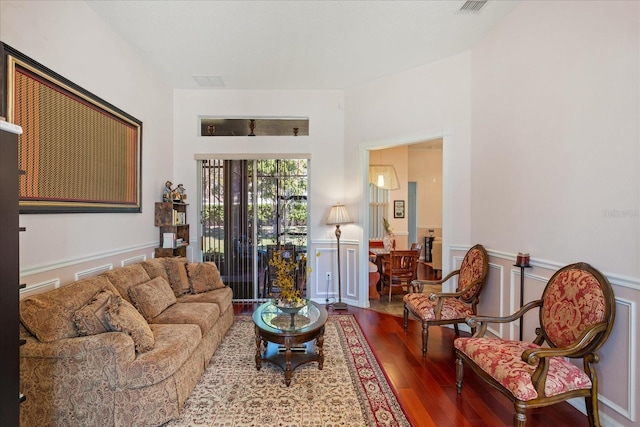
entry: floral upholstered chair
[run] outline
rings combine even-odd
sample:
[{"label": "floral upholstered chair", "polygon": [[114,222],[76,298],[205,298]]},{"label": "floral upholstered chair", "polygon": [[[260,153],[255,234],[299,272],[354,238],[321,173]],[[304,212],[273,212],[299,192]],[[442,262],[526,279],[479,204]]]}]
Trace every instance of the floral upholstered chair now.
[{"label": "floral upholstered chair", "polygon": [[[480,317],[470,318],[467,323],[478,329],[472,338],[456,338],[454,342],[457,359],[457,391],[461,394],[464,361],[483,379],[508,397],[515,405],[514,426],[524,427],[526,423],[525,409],[551,405],[574,397],[585,397],[589,426],[600,426],[598,411],[597,376],[593,364],[600,360],[596,352],[606,341],[613,327],[615,316],[615,298],[608,280],[598,271],[586,263],[575,263],[562,268],[551,277],[540,300],[529,302],[513,315],[502,318]],[[536,330],[536,336],[532,343],[483,337],[489,322],[505,323],[520,319],[528,310],[539,307],[539,326]],[[570,362],[565,358],[582,359],[582,366]]]},{"label": "floral upholstered chair", "polygon": [[[404,296],[404,329],[407,330],[409,315],[410,314],[422,322],[422,354],[426,357],[429,325],[453,324],[457,335],[459,333],[458,324],[465,323],[466,318],[477,313],[477,305],[479,301],[479,296],[485,284],[488,271],[488,256],[484,247],[477,243],[466,254],[459,269],[452,272],[442,279],[437,281],[415,280],[412,283],[415,293],[410,293]],[[434,293],[428,294],[422,293],[425,284],[434,285],[443,283],[454,277],[458,279],[456,293]]]}]

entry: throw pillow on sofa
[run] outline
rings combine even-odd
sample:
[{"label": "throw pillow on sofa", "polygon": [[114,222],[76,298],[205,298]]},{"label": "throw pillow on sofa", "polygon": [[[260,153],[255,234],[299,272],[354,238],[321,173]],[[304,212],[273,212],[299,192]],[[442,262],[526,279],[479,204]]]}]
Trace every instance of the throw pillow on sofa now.
[{"label": "throw pillow on sofa", "polygon": [[42,342],[51,342],[65,338],[79,337],[77,328],[73,320],[73,314],[79,309],[85,305],[101,290],[108,289],[117,294],[118,292],[106,277],[97,276],[87,279],[81,280],[48,292],[32,295],[25,298],[20,302],[20,319],[25,327]]},{"label": "throw pillow on sofa", "polygon": [[82,336],[94,335],[107,332],[111,330],[106,318],[106,314],[107,306],[111,297],[115,296],[110,290],[104,290],[95,295],[92,300],[73,314],[73,320],[77,328],[79,334]]},{"label": "throw pillow on sofa", "polygon": [[150,321],[161,313],[167,308],[177,302],[176,297],[170,285],[161,275],[149,281],[129,288],[129,296],[134,305],[147,321]]},{"label": "throw pillow on sofa", "polygon": [[188,258],[177,257],[179,258],[164,258],[167,275],[168,277],[169,283],[176,297],[188,293],[190,289],[189,280],[187,274],[186,266],[188,262]]},{"label": "throw pillow on sofa", "polygon": [[133,286],[138,284],[147,282],[151,279],[141,264],[142,263],[135,263],[129,265],[104,272],[98,277],[102,276],[106,277],[113,285],[117,290],[120,296],[129,302],[129,298],[128,289]]},{"label": "throw pillow on sofa", "polygon": [[166,271],[166,259],[162,257],[158,258],[154,258],[144,261],[140,263],[151,279],[161,276],[169,282],[169,278]]},{"label": "throw pillow on sofa", "polygon": [[120,296],[116,296],[110,299],[107,307],[106,316],[107,322],[112,330],[127,333],[133,339],[136,351],[142,353],[149,351],[154,347],[155,341],[153,334],[148,324],[140,313],[129,303]]},{"label": "throw pillow on sofa", "polygon": [[221,279],[219,271],[215,263],[207,262],[203,262],[201,263],[187,263],[187,268],[190,285],[190,289],[191,293],[196,294],[222,288],[225,286]]}]

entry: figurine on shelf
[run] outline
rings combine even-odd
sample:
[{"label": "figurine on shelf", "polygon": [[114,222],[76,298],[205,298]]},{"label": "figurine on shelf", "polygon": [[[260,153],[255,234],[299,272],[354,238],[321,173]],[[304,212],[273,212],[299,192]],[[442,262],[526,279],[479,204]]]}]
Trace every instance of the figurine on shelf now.
[{"label": "figurine on shelf", "polygon": [[175,192],[177,196],[174,196],[174,200],[179,200],[180,202],[184,202],[187,198],[186,190],[183,185],[184,184],[180,184],[176,187]]},{"label": "figurine on shelf", "polygon": [[163,202],[168,202],[172,200],[172,188],[171,190],[172,182],[170,181],[166,181],[165,184],[163,191],[162,198]]}]

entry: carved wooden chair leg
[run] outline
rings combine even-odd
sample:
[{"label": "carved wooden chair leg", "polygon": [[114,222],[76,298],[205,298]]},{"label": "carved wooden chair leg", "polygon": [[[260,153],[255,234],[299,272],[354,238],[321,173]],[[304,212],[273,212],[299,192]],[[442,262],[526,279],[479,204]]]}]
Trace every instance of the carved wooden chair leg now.
[{"label": "carved wooden chair leg", "polygon": [[515,409],[514,420],[514,427],[525,427],[526,425],[526,420],[525,407],[517,405],[516,403]]},{"label": "carved wooden chair leg", "polygon": [[427,349],[427,345],[429,332],[428,330],[429,326],[427,322],[423,322],[422,337],[422,351],[423,357],[426,357]]},{"label": "carved wooden chair leg", "polygon": [[594,390],[592,390],[591,396],[586,396],[585,398],[587,414],[588,419],[590,427],[600,427],[598,406],[596,385],[594,383]]},{"label": "carved wooden chair leg", "polygon": [[463,378],[464,368],[462,359],[458,356],[456,359],[456,389],[458,394],[462,394],[461,393],[463,382]]},{"label": "carved wooden chair leg", "polygon": [[406,332],[408,328],[408,325],[409,311],[405,304],[404,309],[404,331]]}]

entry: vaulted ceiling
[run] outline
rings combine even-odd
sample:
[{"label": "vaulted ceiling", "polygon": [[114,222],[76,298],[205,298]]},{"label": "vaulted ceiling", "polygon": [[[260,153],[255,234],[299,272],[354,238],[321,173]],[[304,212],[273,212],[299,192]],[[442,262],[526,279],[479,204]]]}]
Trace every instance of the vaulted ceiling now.
[{"label": "vaulted ceiling", "polygon": [[[398,1],[209,1],[107,1],[87,0],[88,5],[148,62],[171,87],[187,89],[208,88],[249,89],[345,89],[468,50],[493,27],[497,25],[518,4],[516,0],[490,0],[476,13],[461,12],[463,5],[473,3],[462,0]],[[199,84],[194,76],[205,82]]]}]

